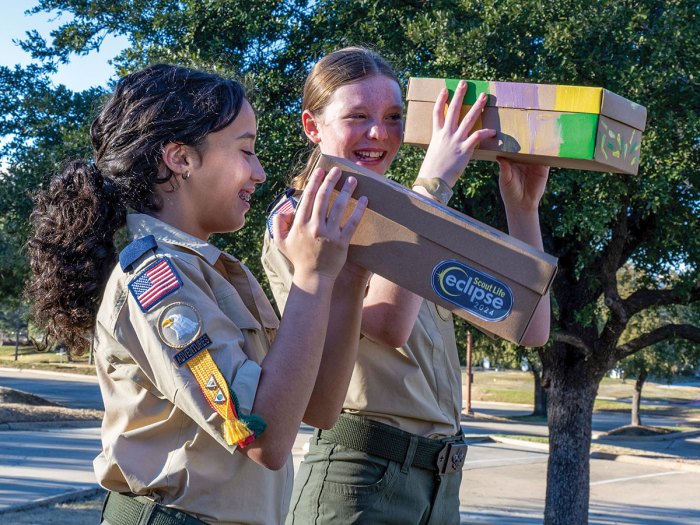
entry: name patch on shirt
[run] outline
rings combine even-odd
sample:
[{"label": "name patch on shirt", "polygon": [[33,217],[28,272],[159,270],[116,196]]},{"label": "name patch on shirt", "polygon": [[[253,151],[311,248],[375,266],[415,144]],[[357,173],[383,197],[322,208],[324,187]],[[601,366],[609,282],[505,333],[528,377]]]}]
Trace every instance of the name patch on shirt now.
[{"label": "name patch on shirt", "polygon": [[180,367],[198,354],[212,344],[212,343],[208,335],[205,333],[174,356],[174,359],[178,365]]},{"label": "name patch on shirt", "polygon": [[175,269],[168,259],[162,258],[152,264],[142,272],[128,284],[129,290],[143,312],[147,312],[151,309],[164,298],[182,287],[182,283]]}]

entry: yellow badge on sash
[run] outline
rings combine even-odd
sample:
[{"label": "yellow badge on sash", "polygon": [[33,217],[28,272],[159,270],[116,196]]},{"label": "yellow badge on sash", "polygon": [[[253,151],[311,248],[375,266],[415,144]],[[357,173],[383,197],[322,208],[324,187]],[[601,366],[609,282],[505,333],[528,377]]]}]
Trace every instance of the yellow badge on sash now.
[{"label": "yellow badge on sash", "polygon": [[187,363],[210,406],[224,419],[223,428],[223,435],[228,445],[237,444],[243,448],[265,429],[264,421],[257,416],[239,416],[239,408],[237,399],[234,392],[230,390],[227,382],[216,365],[208,350],[204,350],[194,357],[187,361]]}]

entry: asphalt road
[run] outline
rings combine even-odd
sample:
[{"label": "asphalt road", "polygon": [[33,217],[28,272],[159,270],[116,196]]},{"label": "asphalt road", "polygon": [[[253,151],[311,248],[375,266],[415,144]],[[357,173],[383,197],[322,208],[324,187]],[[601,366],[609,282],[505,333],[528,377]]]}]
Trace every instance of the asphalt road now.
[{"label": "asphalt road", "polygon": [[90,409],[104,410],[104,407],[96,376],[84,376],[76,374],[60,374],[53,372],[46,372],[24,369],[16,369],[0,368],[0,386],[30,393],[69,408]]}]

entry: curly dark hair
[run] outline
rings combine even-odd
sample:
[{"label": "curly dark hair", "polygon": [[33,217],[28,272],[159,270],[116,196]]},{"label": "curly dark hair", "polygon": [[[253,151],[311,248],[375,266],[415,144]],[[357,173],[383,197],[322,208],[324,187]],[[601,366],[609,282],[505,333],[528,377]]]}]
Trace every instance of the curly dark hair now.
[{"label": "curly dark hair", "polygon": [[156,184],[173,183],[174,174],[162,163],[162,147],[171,142],[199,148],[208,134],[223,129],[235,120],[246,97],[241,83],[214,74],[166,64],[156,64],[121,78],[115,90],[91,126],[90,135],[95,162],[80,160],[70,162],[61,172],[52,176],[48,190],[38,192],[30,219],[34,231],[27,244],[32,275],[26,289],[35,321],[45,327],[50,337],[66,345],[76,354],[82,354],[88,347],[104,285],[116,262],[115,234],[126,222],[127,208],[143,213],[157,212],[162,207],[155,190]]}]

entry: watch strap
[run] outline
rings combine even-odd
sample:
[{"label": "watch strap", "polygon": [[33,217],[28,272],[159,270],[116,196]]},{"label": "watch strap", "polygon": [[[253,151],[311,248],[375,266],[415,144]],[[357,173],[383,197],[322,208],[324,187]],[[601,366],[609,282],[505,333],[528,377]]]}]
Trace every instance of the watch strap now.
[{"label": "watch strap", "polygon": [[423,188],[432,196],[442,204],[446,206],[453,194],[453,190],[450,187],[444,180],[436,177],[429,178],[419,177],[414,182],[412,186],[413,187],[419,186]]}]

